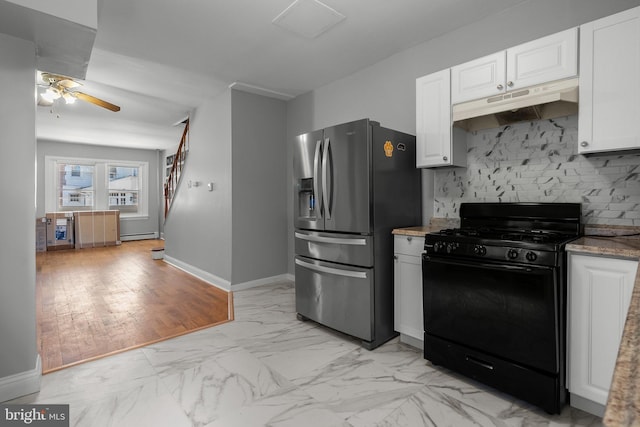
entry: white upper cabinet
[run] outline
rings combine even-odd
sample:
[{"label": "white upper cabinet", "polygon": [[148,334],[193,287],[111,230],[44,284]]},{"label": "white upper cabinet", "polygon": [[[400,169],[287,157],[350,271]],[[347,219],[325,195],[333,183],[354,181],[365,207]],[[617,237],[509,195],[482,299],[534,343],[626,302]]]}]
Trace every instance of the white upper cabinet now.
[{"label": "white upper cabinet", "polygon": [[464,132],[457,128],[452,128],[450,85],[450,70],[447,69],[416,79],[416,164],[417,168],[448,166],[466,166],[466,138],[459,138],[454,144],[454,135]]},{"label": "white upper cabinet", "polygon": [[452,165],[452,132],[450,90],[450,70],[448,69],[416,79],[416,167],[428,167]]},{"label": "white upper cabinet", "polygon": [[545,37],[511,48],[506,51],[507,60],[506,83],[507,90],[513,90],[557,80],[576,76],[578,72],[578,28],[574,28]]},{"label": "white upper cabinet", "polygon": [[581,26],[579,104],[579,154],[640,148],[640,8],[634,8]]},{"label": "white upper cabinet", "polygon": [[451,91],[452,105],[469,100],[482,98],[498,94],[504,92],[505,88],[506,70],[506,56],[504,51],[498,53],[486,56],[451,68],[452,82]]},{"label": "white upper cabinet", "polygon": [[521,45],[456,66],[451,69],[452,84],[451,89],[451,96],[453,104],[495,95],[539,84],[576,76],[578,69],[578,28],[574,28],[538,39]]}]

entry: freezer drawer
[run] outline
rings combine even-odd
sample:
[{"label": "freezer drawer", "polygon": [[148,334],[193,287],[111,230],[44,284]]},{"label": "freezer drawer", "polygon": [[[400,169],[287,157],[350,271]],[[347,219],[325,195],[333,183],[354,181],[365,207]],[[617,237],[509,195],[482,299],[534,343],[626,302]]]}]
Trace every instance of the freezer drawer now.
[{"label": "freezer drawer", "polygon": [[367,341],[374,341],[373,302],[373,268],[364,268],[348,266],[315,260],[299,256],[295,257],[296,296],[296,311],[303,316],[326,326]]},{"label": "freezer drawer", "polygon": [[333,233],[326,233],[302,230],[295,230],[295,253],[302,256],[332,262],[368,267],[373,267],[373,237],[369,235],[356,235]]}]

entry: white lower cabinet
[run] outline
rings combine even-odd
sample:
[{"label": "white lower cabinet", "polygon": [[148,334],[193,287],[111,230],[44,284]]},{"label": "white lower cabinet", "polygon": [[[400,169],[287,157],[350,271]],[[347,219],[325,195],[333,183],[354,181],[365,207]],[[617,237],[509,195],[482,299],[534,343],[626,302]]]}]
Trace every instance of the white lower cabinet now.
[{"label": "white lower cabinet", "polygon": [[638,260],[602,257],[569,252],[568,315],[568,375],[567,382],[570,395],[571,405],[599,416],[603,415],[609,391],[636,275],[638,264]]},{"label": "white lower cabinet", "polygon": [[423,326],[422,271],[421,257],[424,247],[424,237],[394,235],[394,329],[401,334],[401,341],[417,347],[422,348],[424,330]]}]

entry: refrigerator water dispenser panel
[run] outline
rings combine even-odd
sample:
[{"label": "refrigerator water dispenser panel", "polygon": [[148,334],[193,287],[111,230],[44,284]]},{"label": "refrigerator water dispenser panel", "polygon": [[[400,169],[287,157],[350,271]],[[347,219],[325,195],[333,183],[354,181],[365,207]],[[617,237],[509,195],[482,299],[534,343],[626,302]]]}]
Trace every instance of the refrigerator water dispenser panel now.
[{"label": "refrigerator water dispenser panel", "polygon": [[302,218],[311,219],[315,218],[315,197],[313,189],[313,178],[304,178],[299,180],[298,187],[298,217]]}]

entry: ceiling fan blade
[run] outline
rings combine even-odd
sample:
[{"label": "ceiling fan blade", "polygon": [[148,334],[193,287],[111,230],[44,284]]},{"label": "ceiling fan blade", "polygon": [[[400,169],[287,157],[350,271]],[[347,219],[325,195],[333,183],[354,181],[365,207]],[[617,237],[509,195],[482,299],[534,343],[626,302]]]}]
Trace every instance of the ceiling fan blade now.
[{"label": "ceiling fan blade", "polygon": [[70,92],[76,97],[81,100],[86,101],[115,112],[120,111],[120,107],[103,100],[81,92]]},{"label": "ceiling fan blade", "polygon": [[70,79],[65,79],[63,80],[57,81],[57,83],[56,84],[66,89],[73,88],[80,86],[81,86],[81,84],[77,82]]}]

